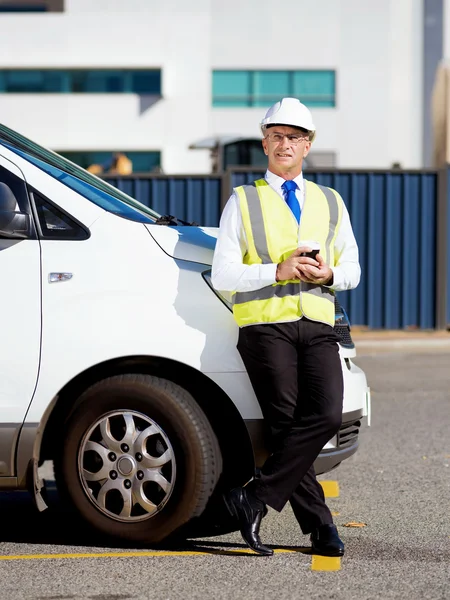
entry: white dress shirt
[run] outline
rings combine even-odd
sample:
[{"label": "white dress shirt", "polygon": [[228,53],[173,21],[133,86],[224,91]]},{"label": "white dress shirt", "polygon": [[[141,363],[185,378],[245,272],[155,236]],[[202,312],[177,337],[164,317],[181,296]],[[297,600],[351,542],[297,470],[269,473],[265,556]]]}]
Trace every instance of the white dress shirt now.
[{"label": "white dress shirt", "polygon": [[[216,290],[226,292],[244,292],[253,291],[276,283],[276,276],[277,263],[247,265],[242,262],[247,250],[247,243],[237,194],[233,193],[229,199],[221,215],[219,232],[212,265],[212,284]],[[330,266],[333,272],[333,283],[329,288],[335,291],[341,291],[354,288],[358,285],[360,278],[360,271],[358,247],[352,229],[348,212],[344,205],[340,227],[336,238],[334,246],[336,266]],[[285,180],[269,171],[266,171],[265,180],[284,200],[284,195],[281,187]],[[297,184],[296,196],[302,209],[304,204],[305,188],[302,174],[294,179]]]}]

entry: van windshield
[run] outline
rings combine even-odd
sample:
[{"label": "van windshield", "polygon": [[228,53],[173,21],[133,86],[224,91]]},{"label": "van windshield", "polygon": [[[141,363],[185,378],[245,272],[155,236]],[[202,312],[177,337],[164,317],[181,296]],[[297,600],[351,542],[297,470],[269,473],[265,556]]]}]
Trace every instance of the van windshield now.
[{"label": "van windshield", "polygon": [[157,213],[98,177],[54,152],[35,143],[18,133],[0,124],[0,144],[33,164],[76,192],[105,210],[131,220],[146,223],[153,223],[161,216]]}]

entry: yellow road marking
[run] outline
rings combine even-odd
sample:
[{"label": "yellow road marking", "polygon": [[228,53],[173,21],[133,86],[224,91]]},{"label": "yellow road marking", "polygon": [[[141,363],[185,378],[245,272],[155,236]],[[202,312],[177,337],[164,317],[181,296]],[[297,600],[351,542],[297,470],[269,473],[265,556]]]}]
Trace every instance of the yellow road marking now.
[{"label": "yellow road marking", "polygon": [[312,561],[311,570],[320,571],[336,571],[341,569],[341,557],[329,557],[317,555],[312,555]]},{"label": "yellow road marking", "polygon": [[173,556],[190,555],[207,554],[204,552],[175,552],[162,551],[160,552],[116,552],[80,553],[66,553],[33,554],[15,555],[4,555],[0,556],[0,560],[22,560],[45,559],[66,559],[89,558],[124,557],[138,557],[161,556]]},{"label": "yellow road marking", "polygon": [[[318,571],[337,571],[341,569],[341,557],[328,557],[317,555],[312,556],[311,570]],[[319,481],[322,487],[326,498],[334,498],[339,497],[339,485],[337,481],[332,481],[326,480],[324,481]],[[341,513],[333,511],[332,515],[337,516]]]},{"label": "yellow road marking", "polygon": [[[60,553],[38,554],[8,555],[0,555],[0,561],[40,560],[43,559],[69,559],[92,558],[125,558],[138,557],[192,556],[223,555],[233,555],[237,556],[254,555],[255,553],[249,549],[227,549],[223,550],[217,549],[210,549],[206,551],[162,551],[108,552],[86,553]],[[340,557],[327,557],[316,555],[312,556],[311,570],[320,571],[336,571],[341,569]],[[297,553],[304,553],[305,549],[300,547],[297,549],[274,549],[274,554]]]},{"label": "yellow road marking", "polygon": [[323,489],[325,497],[330,498],[339,497],[339,485],[337,481],[320,481],[320,483]]},{"label": "yellow road marking", "polygon": [[[209,549],[206,551],[170,551],[116,552],[80,553],[60,553],[38,554],[10,555],[0,555],[0,560],[16,560],[51,559],[66,559],[89,558],[102,558],[117,557],[121,558],[140,557],[178,556],[216,555],[227,555],[231,554],[240,555],[252,555],[256,553],[249,549]],[[285,553],[301,553],[305,548],[299,548],[298,550],[294,549],[275,549],[274,553],[280,554]]]}]

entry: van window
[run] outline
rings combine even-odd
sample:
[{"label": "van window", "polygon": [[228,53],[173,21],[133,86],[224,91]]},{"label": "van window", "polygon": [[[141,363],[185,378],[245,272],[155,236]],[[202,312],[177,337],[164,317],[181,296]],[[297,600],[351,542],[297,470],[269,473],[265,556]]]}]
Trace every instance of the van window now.
[{"label": "van window", "polygon": [[138,210],[139,203],[136,202],[136,208],[127,204],[112,196],[108,193],[93,186],[65,172],[58,168],[14,148],[10,149],[65,185],[78,193],[88,200],[105,210],[127,219],[148,224],[154,223],[155,219]]},{"label": "van window", "polygon": [[2,166],[0,166],[0,182],[6,184],[10,188],[14,195],[17,201],[18,206],[16,210],[26,213],[30,214],[29,201],[25,182],[18,177]]},{"label": "van window", "polygon": [[80,194],[103,209],[128,219],[145,223],[154,223],[160,215],[146,206],[96,176],[57,154],[35,143],[7,127],[0,125],[0,144],[12,151]]},{"label": "van window", "polygon": [[143,223],[151,224],[155,222],[155,218],[142,212],[139,208],[140,204],[136,202],[136,208],[125,203],[105,192],[59,169],[23,152],[15,150],[15,152],[53,177],[68,187],[95,204],[105,210],[127,219]]},{"label": "van window", "polygon": [[50,202],[46,200],[34,190],[32,193],[39,223],[39,236],[44,239],[75,240],[85,240],[89,238],[89,232],[80,224],[71,217]]}]

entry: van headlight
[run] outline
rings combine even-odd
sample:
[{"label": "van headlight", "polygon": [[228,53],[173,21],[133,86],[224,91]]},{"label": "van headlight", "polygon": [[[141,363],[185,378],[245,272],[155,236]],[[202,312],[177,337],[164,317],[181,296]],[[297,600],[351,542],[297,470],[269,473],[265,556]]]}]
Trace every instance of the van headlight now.
[{"label": "van headlight", "polygon": [[339,344],[344,348],[353,350],[355,346],[351,336],[351,328],[349,319],[346,312],[340,304],[337,298],[335,296],[335,321],[334,328],[335,332],[340,338]]},{"label": "van headlight", "polygon": [[225,305],[232,312],[232,307],[231,292],[219,292],[213,287],[211,279],[211,268],[209,270],[202,272],[202,276],[210,288],[214,293]]}]

